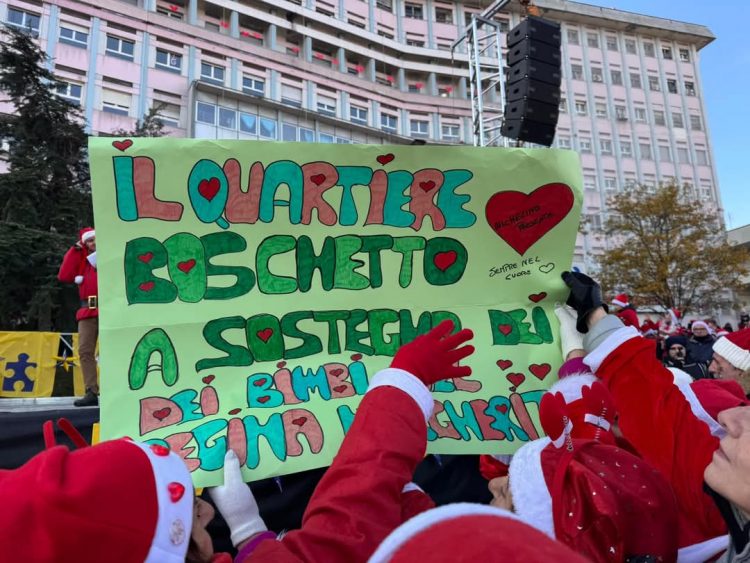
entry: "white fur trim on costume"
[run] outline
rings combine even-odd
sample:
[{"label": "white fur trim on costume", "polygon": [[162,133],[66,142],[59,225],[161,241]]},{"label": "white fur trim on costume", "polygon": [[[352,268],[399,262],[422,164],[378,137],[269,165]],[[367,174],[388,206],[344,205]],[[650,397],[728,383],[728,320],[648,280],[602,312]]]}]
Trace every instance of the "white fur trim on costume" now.
[{"label": "white fur trim on costume", "polygon": [[514,454],[509,467],[509,485],[513,501],[515,512],[522,520],[551,537],[555,539],[552,498],[545,480],[541,464],[541,453],[551,442],[549,438],[545,437],[527,443]]},{"label": "white fur trim on costume", "polygon": [[90,239],[94,237],[95,237],[95,230],[91,230],[86,232],[81,236],[81,242],[85,242]]},{"label": "white fur trim on costume", "polygon": [[726,337],[720,337],[713,345],[713,351],[724,358],[736,368],[745,371],[750,370],[750,351],[744,349],[731,341]]},{"label": "white fur trim on costume", "polygon": [[85,278],[81,275],[77,275],[74,279],[75,284],[79,285],[83,283],[84,279]]},{"label": "white fur trim on costume", "polygon": [[712,435],[720,439],[726,436],[726,429],[721,426],[718,422],[712,418],[710,414],[706,411],[689,383],[675,381],[675,385],[680,391],[688,402],[691,410],[695,417],[704,422],[709,428]]},{"label": "white fur trim on costume", "polygon": [[716,556],[726,551],[730,541],[730,537],[727,535],[710,539],[700,543],[687,546],[678,550],[677,563],[701,563],[705,561],[711,560]]},{"label": "white fur trim on costume", "polygon": [[693,382],[693,378],[689,374],[682,370],[678,368],[674,367],[667,368],[672,372],[673,376],[673,381],[675,385],[682,384],[686,384],[688,385]]},{"label": "white fur trim on costume", "polygon": [[411,539],[432,526],[444,521],[469,516],[490,516],[510,519],[523,522],[523,519],[505,509],[473,503],[456,503],[446,505],[423,512],[412,518],[397,528],[386,537],[369,559],[367,563],[385,563],[391,560],[392,556],[405,544]]},{"label": "white fur trim on costume", "polygon": [[387,386],[398,388],[408,394],[417,404],[423,413],[426,421],[432,414],[434,407],[434,400],[430,391],[422,381],[412,374],[404,370],[393,368],[387,368],[376,373],[370,382],[367,393],[378,387]]},{"label": "white fur trim on costume", "polygon": [[418,491],[424,493],[424,491],[420,486],[413,482],[409,482],[403,487],[402,492],[403,493]]},{"label": "white fur trim on costume", "polygon": [[567,404],[582,398],[582,387],[590,387],[598,380],[592,373],[579,373],[562,378],[557,382],[547,391],[553,394],[561,392]]},{"label": "white fur trim on costume", "polygon": [[[166,456],[156,455],[146,443],[129,442],[141,449],[148,457],[155,479],[158,508],[157,525],[145,563],[183,563],[188,549],[193,521],[194,490],[190,474],[183,460],[176,454],[171,452]],[[169,484],[175,482],[185,487],[182,496],[177,502],[173,502],[170,497]]]},{"label": "white fur trim on costume", "polygon": [[583,360],[585,364],[589,366],[594,374],[607,357],[620,345],[633,338],[640,337],[640,334],[636,328],[632,326],[626,326],[616,330],[611,334],[596,348],[589,353]]},{"label": "white fur trim on costume", "polygon": [[627,302],[624,302],[618,299],[614,299],[611,302],[613,305],[623,307],[629,306]]}]

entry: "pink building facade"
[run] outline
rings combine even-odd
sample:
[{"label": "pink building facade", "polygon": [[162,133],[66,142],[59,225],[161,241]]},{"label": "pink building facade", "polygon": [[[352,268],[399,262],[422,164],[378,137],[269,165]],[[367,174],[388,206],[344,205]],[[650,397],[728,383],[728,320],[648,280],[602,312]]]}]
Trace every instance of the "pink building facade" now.
[{"label": "pink building facade", "polygon": [[[471,144],[471,103],[467,88],[468,60],[464,44],[451,54],[451,46],[463,33],[464,26],[489,3],[425,0],[137,0],[0,0],[0,20],[33,31],[50,57],[50,67],[65,84],[59,95],[81,105],[91,134],[129,128],[156,104],[171,136],[216,139],[249,139],[339,143],[407,143],[416,138],[432,143]],[[563,97],[555,147],[575,149],[581,154],[584,180],[585,210],[592,232],[579,235],[574,263],[590,269],[597,254],[606,251],[607,239],[594,233],[606,218],[606,198],[638,182],[654,186],[673,181],[685,184],[710,208],[721,208],[700,81],[699,52],[714,36],[702,26],[560,0],[537,0],[545,16],[563,23]],[[506,30],[522,20],[516,1],[507,12],[495,16]],[[497,92],[490,91],[489,101],[497,101]]]}]

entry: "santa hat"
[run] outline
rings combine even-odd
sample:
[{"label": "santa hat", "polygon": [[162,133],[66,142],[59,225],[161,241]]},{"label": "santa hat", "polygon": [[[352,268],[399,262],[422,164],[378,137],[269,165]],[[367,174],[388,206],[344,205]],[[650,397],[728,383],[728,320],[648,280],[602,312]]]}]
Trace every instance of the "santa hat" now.
[{"label": "santa hat", "polygon": [[[664,477],[642,460],[624,449],[591,440],[570,439],[566,429],[569,425],[565,404],[561,395],[543,395],[540,407],[540,420],[549,437],[530,442],[518,450],[510,464],[509,484],[516,513],[527,522],[595,562],[623,561],[632,556],[652,556],[656,560],[674,561],[677,553],[677,509],[672,489]],[[549,422],[556,417],[561,420]]]},{"label": "santa hat", "polygon": [[495,454],[491,455],[487,454],[482,454],[479,459],[479,467],[480,473],[488,482],[495,478],[506,476],[508,472],[509,465],[512,455],[508,454]]},{"label": "santa hat", "polygon": [[122,439],[70,451],[64,446],[55,446],[37,455],[18,469],[0,471],[0,498],[4,499],[0,515],[0,544],[7,561],[74,561],[78,563],[100,563],[104,561],[166,563],[184,562],[192,527],[193,488],[189,472],[181,458],[163,446],[141,444]]},{"label": "santa hat", "polygon": [[731,333],[718,339],[713,345],[713,351],[725,359],[736,368],[743,371],[750,371],[750,328],[747,328]]},{"label": "santa hat", "polygon": [[623,293],[618,295],[611,301],[611,304],[621,307],[625,307],[629,306],[629,299],[627,294]]},{"label": "santa hat", "polygon": [[369,563],[411,563],[415,561],[426,560],[432,563],[453,563],[459,561],[481,561],[489,563],[547,563],[551,561],[563,561],[571,563],[585,563],[585,559],[560,543],[553,540],[528,525],[511,512],[491,506],[467,503],[447,505],[424,512],[401,525],[388,536],[369,559]]},{"label": "santa hat", "polygon": [[79,231],[79,239],[81,243],[84,243],[91,238],[95,237],[95,230],[90,227],[85,227]]},{"label": "santa hat", "polygon": [[707,330],[707,331],[711,331],[709,326],[706,322],[699,320],[695,320],[691,325],[691,330],[695,330],[695,328],[701,328],[701,327]]}]

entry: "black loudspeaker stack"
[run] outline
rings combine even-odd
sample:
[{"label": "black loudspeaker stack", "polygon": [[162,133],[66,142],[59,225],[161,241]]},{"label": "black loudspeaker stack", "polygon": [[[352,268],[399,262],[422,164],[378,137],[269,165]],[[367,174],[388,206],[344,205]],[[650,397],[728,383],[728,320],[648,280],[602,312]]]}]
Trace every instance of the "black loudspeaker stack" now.
[{"label": "black loudspeaker stack", "polygon": [[506,96],[502,134],[506,137],[548,146],[553,143],[559,111],[561,78],[561,35],[559,23],[535,17],[529,17],[507,33],[507,60],[505,90]]}]

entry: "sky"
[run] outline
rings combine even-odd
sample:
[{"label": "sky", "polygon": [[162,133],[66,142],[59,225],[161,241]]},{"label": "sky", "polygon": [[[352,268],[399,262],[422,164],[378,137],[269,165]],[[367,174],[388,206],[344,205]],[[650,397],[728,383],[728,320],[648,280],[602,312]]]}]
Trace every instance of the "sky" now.
[{"label": "sky", "polygon": [[728,230],[750,224],[750,196],[745,166],[750,170],[750,2],[743,0],[583,0],[587,3],[707,26],[717,38],[700,51],[700,71],[712,147],[718,173],[718,182]]}]

